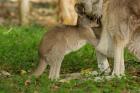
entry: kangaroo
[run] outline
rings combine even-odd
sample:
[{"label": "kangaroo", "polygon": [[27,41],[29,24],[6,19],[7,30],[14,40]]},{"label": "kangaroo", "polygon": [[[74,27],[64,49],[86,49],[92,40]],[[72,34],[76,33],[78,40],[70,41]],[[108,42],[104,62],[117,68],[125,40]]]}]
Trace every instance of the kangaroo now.
[{"label": "kangaroo", "polygon": [[[102,21],[101,19],[102,28],[101,33],[97,34],[100,35],[98,46],[97,44],[96,49],[99,53],[97,55],[98,64],[101,65],[99,68],[104,71],[109,68],[110,68],[109,65],[107,57],[110,57],[114,59],[114,65],[112,74],[113,76],[115,75],[120,76],[125,74],[124,55],[124,49],[127,48],[132,53],[140,60],[140,42],[139,44],[140,38],[140,0],[79,0],[80,4],[82,4],[85,9],[85,14],[92,17],[99,17],[102,13]],[[98,16],[94,16],[95,15],[96,15]]]},{"label": "kangaroo", "polygon": [[49,77],[51,80],[58,79],[59,79],[60,75],[60,71],[61,65],[65,55],[73,51],[75,51],[79,49],[85,45],[87,43],[89,43],[93,45],[94,46],[96,46],[98,41],[97,42],[96,37],[91,27],[94,27],[96,23],[96,22],[92,20],[85,15],[83,14],[84,10],[82,10],[82,6],[79,10],[80,6],[77,6],[76,11],[78,14],[77,25],[74,26],[66,25],[57,26],[52,29],[45,34],[42,39],[39,46],[39,55],[40,59],[39,64],[37,68],[33,74],[35,77],[39,77],[44,71],[47,65],[50,65]]}]

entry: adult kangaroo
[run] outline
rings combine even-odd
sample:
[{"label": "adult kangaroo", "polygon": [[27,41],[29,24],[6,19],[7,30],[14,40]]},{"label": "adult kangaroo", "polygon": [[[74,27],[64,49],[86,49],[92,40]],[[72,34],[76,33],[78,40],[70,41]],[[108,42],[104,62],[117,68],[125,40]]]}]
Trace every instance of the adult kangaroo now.
[{"label": "adult kangaroo", "polygon": [[[114,66],[113,70],[112,75],[119,75],[117,76],[123,75],[125,70],[124,61],[124,48],[128,48],[128,50],[134,54],[139,60],[140,58],[140,41],[139,43],[140,37],[140,0],[89,0],[89,2],[83,2],[83,0],[79,0],[80,3],[83,4],[86,12],[84,13],[91,17],[99,17],[97,16],[101,14],[101,12],[97,12],[93,7],[95,3],[97,5],[98,2],[99,9],[95,9],[97,10],[102,9],[102,30],[98,45],[97,44],[96,50],[100,52],[100,53],[97,54],[97,59],[99,64],[102,64],[102,67],[105,69],[109,69],[105,67],[106,63],[108,66],[108,62],[107,57],[111,57],[114,58]],[[104,70],[101,68],[100,68],[100,69]],[[96,15],[94,14],[97,13]]]}]

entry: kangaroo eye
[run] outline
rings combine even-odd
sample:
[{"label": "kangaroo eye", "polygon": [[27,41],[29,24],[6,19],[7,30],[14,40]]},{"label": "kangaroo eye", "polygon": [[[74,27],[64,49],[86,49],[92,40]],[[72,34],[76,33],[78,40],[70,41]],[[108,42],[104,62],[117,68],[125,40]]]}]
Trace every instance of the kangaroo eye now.
[{"label": "kangaroo eye", "polygon": [[80,4],[80,9],[83,14],[85,13],[85,11],[84,4]]}]

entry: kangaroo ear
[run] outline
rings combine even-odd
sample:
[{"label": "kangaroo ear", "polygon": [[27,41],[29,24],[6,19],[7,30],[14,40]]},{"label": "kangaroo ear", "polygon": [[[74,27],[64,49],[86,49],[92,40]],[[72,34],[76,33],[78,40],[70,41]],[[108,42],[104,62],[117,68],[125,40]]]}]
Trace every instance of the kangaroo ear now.
[{"label": "kangaroo ear", "polygon": [[84,6],[81,4],[75,4],[75,10],[79,16],[85,15],[84,14],[84,10],[85,12]]}]

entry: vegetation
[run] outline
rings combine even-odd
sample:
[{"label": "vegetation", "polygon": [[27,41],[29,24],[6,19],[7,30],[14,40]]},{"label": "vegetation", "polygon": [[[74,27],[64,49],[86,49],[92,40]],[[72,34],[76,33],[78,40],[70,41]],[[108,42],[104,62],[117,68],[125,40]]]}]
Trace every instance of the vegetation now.
[{"label": "vegetation", "polygon": [[[46,77],[48,77],[47,70],[46,71],[40,78],[36,79],[33,77],[31,80],[31,84],[27,85],[26,86],[25,82],[28,78],[28,74],[32,72],[35,67],[37,66],[38,60],[38,53],[37,51],[39,42],[41,38],[46,31],[46,28],[41,27],[37,25],[33,25],[29,27],[8,26],[10,27],[0,26],[0,92],[1,93],[140,93],[140,63],[138,63],[136,59],[126,51],[125,56],[126,63],[125,63],[127,71],[126,72],[126,77],[122,78],[123,79],[115,78],[112,80],[108,80],[110,81],[105,80],[101,82],[96,82],[92,79],[95,77],[91,77],[91,79],[87,79],[91,76],[85,77],[85,79],[71,80],[70,82],[62,83],[55,81],[51,81]],[[61,74],[63,74],[75,72],[79,72],[84,69],[87,69],[92,68],[92,70],[97,70],[97,64],[95,54],[95,52],[91,45],[86,45],[78,51],[65,56],[62,66]],[[6,71],[12,75],[8,76],[1,74],[2,71]]]}]

